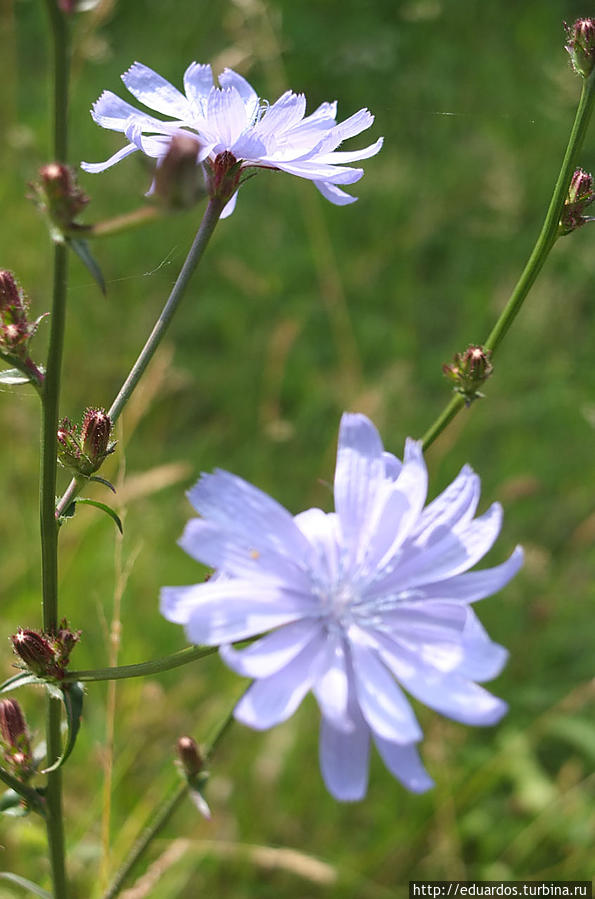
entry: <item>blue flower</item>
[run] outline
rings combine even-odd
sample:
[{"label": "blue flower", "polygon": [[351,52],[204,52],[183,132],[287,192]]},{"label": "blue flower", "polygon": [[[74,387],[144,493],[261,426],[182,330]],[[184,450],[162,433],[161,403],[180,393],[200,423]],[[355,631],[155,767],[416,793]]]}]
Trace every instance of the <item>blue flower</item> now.
[{"label": "blue flower", "polygon": [[[304,95],[287,91],[272,105],[260,99],[250,84],[236,72],[226,68],[219,77],[220,88],[215,85],[210,65],[191,63],[184,75],[184,94],[150,68],[136,61],[122,77],[129,92],[147,107],[170,117],[165,121],[138,110],[110,91],[103,92],[92,108],[92,117],[102,127],[124,133],[129,142],[104,163],[82,163],[82,168],[90,173],[101,172],[138,150],[160,162],[166,156],[173,136],[183,134],[196,137],[200,146],[196,162],[209,165],[223,152],[232,153],[243,167],[278,169],[312,181],[327,199],[338,206],[353,203],[356,199],[340,187],[357,182],[363,176],[363,169],[349,167],[349,163],[374,156],[382,146],[382,138],[364,149],[352,151],[336,150],[343,140],[357,135],[371,126],[375,117],[366,109],[360,110],[342,123],[336,123],[337,103],[324,102],[310,115],[305,117],[306,103]],[[235,206],[237,191],[223,211],[222,218],[230,215]]]},{"label": "blue flower", "polygon": [[[506,704],[475,683],[495,678],[506,662],[507,650],[490,640],[470,604],[498,591],[516,574],[522,563],[522,550],[518,547],[507,561],[494,568],[468,572],[491,548],[501,528],[502,508],[496,503],[476,519],[480,478],[466,465],[449,487],[426,507],[427,473],[420,443],[407,440],[403,462],[385,451],[374,425],[362,414],[345,414],[341,422],[334,487],[335,513],[312,508],[294,517],[265,493],[224,470],[202,476],[188,496],[201,518],[190,520],[179,543],[194,558],[218,571],[211,581],[187,587],[165,587],[162,593],[162,613],[167,619],[184,625],[191,643],[221,646],[220,656],[235,672],[255,680],[236,708],[234,717],[250,727],[264,730],[290,717],[310,690],[321,708],[320,761],[323,778],[330,793],[339,800],[360,800],[366,793],[371,739],[388,769],[409,790],[422,793],[433,785],[420,760],[416,746],[423,734],[402,688],[418,700],[452,719],[471,725],[494,725],[506,711]],[[271,631],[240,651],[230,644]]]}]

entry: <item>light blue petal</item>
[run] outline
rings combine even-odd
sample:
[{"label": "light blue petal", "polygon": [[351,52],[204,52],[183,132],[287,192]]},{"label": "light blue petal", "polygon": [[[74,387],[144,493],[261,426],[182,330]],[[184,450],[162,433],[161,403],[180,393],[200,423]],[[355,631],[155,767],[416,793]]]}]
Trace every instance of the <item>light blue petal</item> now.
[{"label": "light blue petal", "polygon": [[257,680],[242,698],[236,707],[234,715],[237,720],[252,728],[259,730],[267,729],[287,719],[295,712],[312,686],[312,670],[316,657],[324,646],[324,637],[320,636],[309,642],[303,650],[288,664],[283,669],[267,678]]},{"label": "light blue petal", "polygon": [[314,180],[314,185],[325,198],[326,199],[335,205],[342,206],[351,204],[357,201],[358,198],[347,193],[334,185],[327,182]]},{"label": "light blue petal", "polygon": [[131,143],[119,150],[105,162],[95,163],[81,162],[81,168],[85,171],[91,173],[99,173],[116,164],[137,150],[138,148],[135,144]]},{"label": "light blue petal", "polygon": [[310,619],[303,619],[286,625],[269,634],[242,650],[237,650],[228,645],[220,647],[220,655],[224,662],[239,675],[254,678],[266,678],[281,670],[299,654],[302,650],[320,631],[320,622]]},{"label": "light blue petal", "polygon": [[319,754],[321,771],[327,789],[336,800],[348,802],[361,800],[366,794],[368,781],[369,761],[369,729],[360,715],[356,728],[349,734],[335,727],[331,721],[323,717],[320,730]]},{"label": "light blue petal", "polygon": [[385,666],[378,657],[375,650],[355,640],[355,628],[351,628],[349,633],[357,698],[362,715],[373,732],[390,741],[401,743],[410,743],[421,739],[422,732],[409,703]]},{"label": "light blue petal", "polygon": [[191,122],[191,109],[187,98],[169,82],[153,70],[137,61],[122,76],[123,81],[129,91],[142,103],[152,109],[182,121]]},{"label": "light blue petal", "polygon": [[494,594],[504,587],[518,572],[523,565],[524,555],[521,547],[517,546],[508,560],[498,566],[478,571],[469,572],[439,581],[435,583],[425,584],[416,589],[417,598],[430,600],[435,599],[468,603],[478,601]]},{"label": "light blue petal", "polygon": [[202,114],[204,111],[204,105],[214,84],[211,66],[192,62],[185,71],[184,76],[184,87],[186,95],[191,104],[195,104],[198,111]]},{"label": "light blue petal", "polygon": [[427,773],[422,763],[415,745],[411,744],[405,745],[399,744],[385,740],[374,733],[374,741],[386,767],[409,791],[416,793],[425,792],[434,786],[434,782]]},{"label": "light blue petal", "polygon": [[341,419],[334,484],[335,505],[345,546],[352,553],[356,553],[360,535],[367,525],[370,512],[376,501],[378,491],[382,488],[385,482],[384,470],[383,447],[378,431],[365,415],[345,413]]}]

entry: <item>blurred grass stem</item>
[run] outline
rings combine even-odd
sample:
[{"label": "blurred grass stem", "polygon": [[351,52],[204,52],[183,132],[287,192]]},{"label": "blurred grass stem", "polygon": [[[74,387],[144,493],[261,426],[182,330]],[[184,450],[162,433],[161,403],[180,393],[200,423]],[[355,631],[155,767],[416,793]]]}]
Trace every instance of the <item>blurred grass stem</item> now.
[{"label": "blurred grass stem", "polygon": [[[53,296],[50,333],[45,379],[42,394],[42,411],[40,511],[42,562],[43,629],[47,632],[56,632],[58,623],[58,534],[55,512],[57,449],[57,429],[65,322],[68,269],[67,248],[65,244],[56,244],[54,250]],[[45,0],[51,30],[53,73],[53,157],[56,162],[67,163],[68,132],[67,128],[69,63],[69,37],[65,17],[54,0]],[[47,813],[46,824],[54,899],[67,899],[67,890],[62,802],[62,772],[58,769],[48,774],[46,792]],[[50,767],[61,754],[61,703],[48,696],[46,727],[47,762]]]},{"label": "blurred grass stem", "polygon": [[[578,155],[582,146],[590,120],[595,94],[595,68],[588,77],[583,80],[580,98],[575,118],[561,167],[543,225],[526,265],[505,307],[483,345],[485,349],[494,353],[508,331],[542,268],[559,235],[559,223]],[[424,452],[433,443],[466,403],[463,396],[455,396],[423,436],[422,440]]]},{"label": "blurred grass stem", "polygon": [[[191,786],[185,778],[150,817],[151,822],[143,831],[132,847],[128,857],[118,871],[111,885],[101,899],[114,899],[119,895],[126,880],[153,840],[168,822],[177,808],[188,793]],[[209,744],[203,750],[205,762],[209,760],[233,721],[233,712],[237,703],[237,699],[220,724]]]},{"label": "blurred grass stem", "polygon": [[[203,255],[220,217],[224,204],[219,198],[210,198],[199,228],[173,288],[151,333],[108,412],[113,424],[116,422],[163,339],[194,272]],[[80,490],[80,486],[74,478],[52,513],[59,517],[66,510]]]}]

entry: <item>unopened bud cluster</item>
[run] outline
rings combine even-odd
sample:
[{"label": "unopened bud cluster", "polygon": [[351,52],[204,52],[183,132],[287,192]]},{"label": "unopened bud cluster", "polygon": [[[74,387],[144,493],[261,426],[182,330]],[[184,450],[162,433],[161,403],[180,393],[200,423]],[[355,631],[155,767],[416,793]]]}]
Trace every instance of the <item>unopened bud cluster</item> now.
[{"label": "unopened bud cluster", "polygon": [[24,371],[38,383],[42,384],[43,376],[31,358],[29,352],[29,344],[36,331],[43,316],[33,321],[29,321],[29,303],[23,292],[19,287],[12,273],[6,270],[0,270],[0,356],[6,361]]},{"label": "unopened bud cluster", "polygon": [[57,432],[58,450],[58,459],[60,463],[74,474],[79,476],[88,477],[98,470],[107,456],[113,452],[116,444],[110,440],[112,428],[111,420],[104,409],[87,408],[80,430],[66,418],[62,419]]},{"label": "unopened bud cluster", "polygon": [[583,215],[588,206],[590,206],[595,198],[593,176],[580,168],[575,170],[569,188],[568,194],[561,215],[559,226],[559,235],[567,235],[588,222],[593,221],[593,217]]},{"label": "unopened bud cluster", "polygon": [[63,619],[56,633],[47,633],[29,629],[19,628],[11,638],[14,650],[19,657],[32,672],[40,676],[59,680],[63,679],[68,664],[72,650],[80,638],[81,632],[71,630],[68,626],[66,619]]},{"label": "unopened bud cluster", "polygon": [[42,212],[47,216],[53,238],[57,241],[63,241],[65,232],[72,230],[84,230],[84,226],[77,224],[75,220],[88,203],[89,199],[77,185],[75,175],[71,167],[55,162],[44,166],[39,170],[40,181],[31,186],[34,192],[33,198]]},{"label": "unopened bud cluster", "polygon": [[567,36],[566,49],[570,56],[572,66],[575,72],[585,78],[589,76],[595,65],[595,18],[580,18],[571,26],[565,25]]},{"label": "unopened bud cluster", "polygon": [[188,135],[174,135],[170,143],[168,151],[155,172],[154,193],[165,205],[172,209],[183,209],[191,207],[207,195],[207,187],[205,173],[203,166],[197,164],[200,151],[200,143],[194,138]]},{"label": "unopened bud cluster", "polygon": [[2,699],[0,703],[0,741],[5,762],[19,780],[27,781],[35,771],[34,763],[29,734],[23,712],[18,702],[13,699]]},{"label": "unopened bud cluster", "polygon": [[480,346],[471,345],[462,353],[455,354],[453,364],[443,364],[443,371],[447,378],[453,383],[455,391],[464,397],[467,405],[471,404],[474,400],[483,396],[479,389],[492,373],[493,367],[490,361],[491,353]]}]

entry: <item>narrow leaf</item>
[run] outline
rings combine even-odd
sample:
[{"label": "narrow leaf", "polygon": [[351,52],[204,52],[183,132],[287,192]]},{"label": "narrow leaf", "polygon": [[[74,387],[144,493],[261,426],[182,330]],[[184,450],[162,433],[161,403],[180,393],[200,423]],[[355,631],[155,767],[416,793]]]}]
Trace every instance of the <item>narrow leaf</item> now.
[{"label": "narrow leaf", "polygon": [[52,899],[51,894],[31,881],[19,875],[8,872],[0,872],[0,878],[11,882],[21,887],[31,893],[43,899]]},{"label": "narrow leaf", "polygon": [[81,260],[93,277],[103,294],[106,295],[106,285],[100,268],[90,251],[87,242],[81,239],[68,238],[67,243],[75,253]]},{"label": "narrow leaf", "polygon": [[61,692],[66,714],[68,732],[66,745],[62,754],[51,766],[41,772],[46,774],[55,771],[63,765],[73,750],[81,723],[84,693],[83,684],[76,682],[63,687]]},{"label": "narrow leaf", "polygon": [[121,534],[123,534],[123,529],[121,521],[118,515],[111,507],[104,503],[87,498],[79,497],[74,500],[75,503],[89,504],[105,512],[114,522],[118,528]]},{"label": "narrow leaf", "polygon": [[114,486],[106,479],[100,476],[94,475],[95,476],[90,476],[88,480],[98,482],[106,486],[115,494],[116,490]]},{"label": "narrow leaf", "polygon": [[3,682],[0,686],[0,693],[9,692],[20,687],[35,684],[44,685],[47,681],[28,671],[24,671],[15,675]]},{"label": "narrow leaf", "polygon": [[31,383],[31,379],[24,374],[19,370],[15,368],[0,371],[0,384],[11,385],[17,385]]}]

